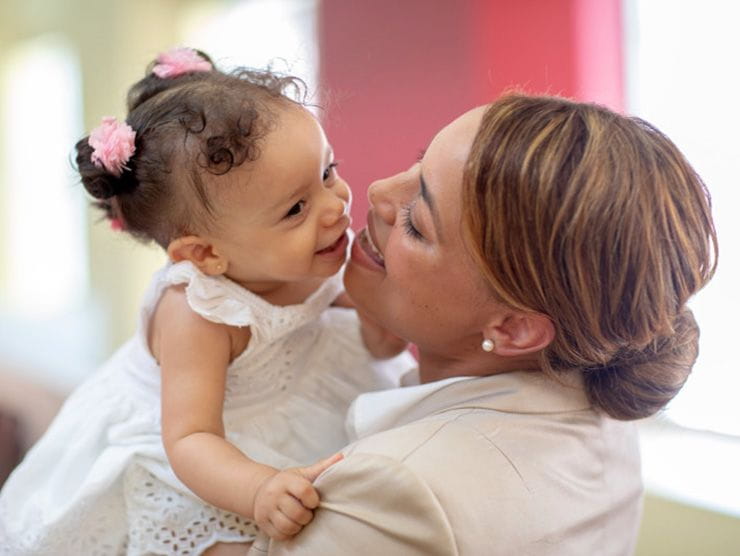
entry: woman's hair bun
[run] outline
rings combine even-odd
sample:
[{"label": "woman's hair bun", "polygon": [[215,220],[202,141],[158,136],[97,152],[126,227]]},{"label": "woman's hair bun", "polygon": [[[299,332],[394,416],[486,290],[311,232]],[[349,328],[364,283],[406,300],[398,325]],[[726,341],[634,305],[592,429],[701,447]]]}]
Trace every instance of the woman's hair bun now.
[{"label": "woman's hair bun", "polygon": [[685,303],[711,279],[717,262],[717,240],[711,213],[711,200],[707,188],[675,144],[652,125],[637,118],[623,116],[601,106],[558,98],[512,94],[493,102],[483,114],[463,174],[465,238],[495,298],[514,309],[549,316],[557,333],[539,357],[542,370],[548,374],[582,368],[591,405],[615,418],[627,420],[645,417],[657,412],[675,396],[688,377],[698,351],[698,328]]},{"label": "woman's hair bun", "polygon": [[672,334],[657,339],[640,352],[630,352],[619,354],[609,363],[603,366],[587,369],[584,373],[586,392],[591,402],[615,419],[626,420],[644,418],[654,414],[663,408],[679,391],[687,380],[698,354],[699,329],[691,311],[685,308],[675,320]]}]

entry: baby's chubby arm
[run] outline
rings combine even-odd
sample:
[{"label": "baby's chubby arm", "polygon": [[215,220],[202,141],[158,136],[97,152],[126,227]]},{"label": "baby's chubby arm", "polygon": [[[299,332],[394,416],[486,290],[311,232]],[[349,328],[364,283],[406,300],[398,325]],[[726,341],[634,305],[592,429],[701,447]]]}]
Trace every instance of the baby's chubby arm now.
[{"label": "baby's chubby arm", "polygon": [[164,447],[174,472],[196,495],[211,504],[254,520],[265,533],[276,539],[284,539],[296,533],[311,520],[320,499],[311,482],[323,471],[342,456],[321,461],[310,467],[281,470],[255,462],[226,440],[222,416],[227,369],[232,359],[244,349],[249,340],[248,331],[208,321],[192,311],[188,305],[183,287],[167,289],[163,295],[152,319],[149,339],[151,351],[160,364],[162,376],[162,431]]},{"label": "baby's chubby arm", "polygon": [[[390,332],[384,327],[361,312],[357,311],[360,322],[362,338],[365,346],[372,356],[378,359],[387,359],[395,356],[402,352],[408,346],[408,342],[402,339]],[[334,306],[356,309],[354,303],[345,291],[333,303]]]}]

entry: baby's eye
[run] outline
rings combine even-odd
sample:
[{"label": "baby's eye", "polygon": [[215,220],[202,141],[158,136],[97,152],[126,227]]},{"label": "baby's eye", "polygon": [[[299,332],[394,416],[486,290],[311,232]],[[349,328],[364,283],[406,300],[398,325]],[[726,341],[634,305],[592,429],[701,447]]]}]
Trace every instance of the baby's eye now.
[{"label": "baby's eye", "polygon": [[299,214],[305,210],[306,200],[301,200],[292,206],[287,213],[285,217],[288,218]]},{"label": "baby's eye", "polygon": [[339,166],[337,162],[332,162],[324,171],[323,176],[323,180],[326,181],[332,174],[335,168]]}]

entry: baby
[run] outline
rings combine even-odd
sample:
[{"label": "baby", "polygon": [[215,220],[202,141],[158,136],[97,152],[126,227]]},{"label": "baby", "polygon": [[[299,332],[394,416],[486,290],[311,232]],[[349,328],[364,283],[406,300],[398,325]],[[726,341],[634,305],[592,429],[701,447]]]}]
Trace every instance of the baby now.
[{"label": "baby", "polygon": [[158,57],[146,76],[129,90],[126,123],[109,118],[77,145],[77,163],[83,184],[114,227],[140,239],[156,241],[168,254],[169,263],[155,275],[144,301],[138,333],[70,397],[43,439],[34,447],[0,493],[0,546],[9,554],[187,554],[214,553],[253,540],[257,527],[276,539],[294,535],[309,522],[320,499],[311,481],[342,456],[333,455],[346,444],[343,414],[358,393],[398,385],[399,377],[415,363],[403,350],[404,342],[370,328],[363,332],[355,311],[334,306],[342,293],[341,275],[349,242],[350,188],[337,172],[337,161],[319,123],[301,104],[291,100],[285,91],[300,87],[296,79],[258,71],[220,72],[202,52],[177,48]]}]

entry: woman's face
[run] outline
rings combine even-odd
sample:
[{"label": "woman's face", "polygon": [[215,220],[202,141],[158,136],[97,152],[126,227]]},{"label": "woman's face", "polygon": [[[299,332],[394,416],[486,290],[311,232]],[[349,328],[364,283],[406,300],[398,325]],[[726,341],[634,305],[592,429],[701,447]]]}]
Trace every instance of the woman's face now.
[{"label": "woman's face", "polygon": [[368,226],[357,235],[345,276],[345,287],[359,309],[396,334],[418,345],[421,352],[457,353],[461,350],[480,350],[483,321],[491,302],[482,278],[462,240],[461,188],[464,166],[485,107],[479,107],[465,114],[440,131],[430,144],[422,159],[404,172],[372,184],[368,192],[371,208],[368,215]]}]

